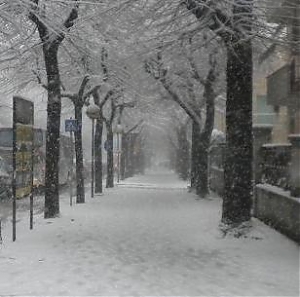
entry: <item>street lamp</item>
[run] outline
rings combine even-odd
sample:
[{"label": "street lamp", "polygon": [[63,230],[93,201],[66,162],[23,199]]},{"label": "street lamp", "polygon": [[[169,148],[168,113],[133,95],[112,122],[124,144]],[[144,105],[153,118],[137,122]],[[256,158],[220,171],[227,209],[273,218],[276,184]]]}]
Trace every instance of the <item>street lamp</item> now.
[{"label": "street lamp", "polygon": [[123,130],[123,129],[120,123],[118,123],[115,129],[115,132],[117,136],[117,163],[118,167],[117,176],[117,180],[118,184],[120,180],[120,174],[121,156],[121,146],[122,148],[121,141],[121,137]]},{"label": "street lamp", "polygon": [[91,167],[91,196],[93,199],[94,195],[94,180],[95,174],[94,170],[95,156],[95,131],[94,133],[95,127],[95,120],[100,118],[100,107],[95,104],[91,104],[87,107],[86,112],[87,116],[92,120],[92,153],[91,151],[92,156]]}]

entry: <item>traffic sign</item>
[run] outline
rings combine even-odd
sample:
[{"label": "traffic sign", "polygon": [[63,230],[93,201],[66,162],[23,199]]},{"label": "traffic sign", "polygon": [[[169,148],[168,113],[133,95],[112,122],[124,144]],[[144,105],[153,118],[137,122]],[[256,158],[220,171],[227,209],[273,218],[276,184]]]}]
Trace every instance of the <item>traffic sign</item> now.
[{"label": "traffic sign", "polygon": [[106,140],[104,143],[104,149],[107,151],[109,151],[113,149],[113,143],[110,141]]},{"label": "traffic sign", "polygon": [[75,119],[68,119],[66,120],[65,121],[65,132],[73,132],[77,131],[78,126],[77,124],[77,120]]}]

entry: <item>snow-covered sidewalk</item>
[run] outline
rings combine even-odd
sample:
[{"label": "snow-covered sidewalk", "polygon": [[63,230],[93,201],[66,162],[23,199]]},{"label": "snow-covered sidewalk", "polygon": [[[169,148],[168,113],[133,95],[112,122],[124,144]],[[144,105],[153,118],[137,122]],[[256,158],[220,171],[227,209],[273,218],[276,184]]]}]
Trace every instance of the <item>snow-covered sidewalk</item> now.
[{"label": "snow-covered sidewalk", "polygon": [[70,206],[67,195],[61,199],[61,218],[44,220],[42,215],[35,216],[34,230],[29,231],[27,214],[20,214],[17,229],[17,242],[11,242],[11,223],[7,220],[2,231],[3,243],[0,248],[0,295],[101,295],[168,296],[172,295],[201,296],[299,296],[299,246],[290,240],[256,220],[252,220],[254,227],[248,238],[222,237],[218,229],[221,212],[221,199],[215,198],[196,201],[196,196],[187,192],[187,185],[170,172],[156,173],[152,172],[123,181],[113,189],[106,190],[103,196],[96,196],[92,199],[87,192],[86,204]]}]

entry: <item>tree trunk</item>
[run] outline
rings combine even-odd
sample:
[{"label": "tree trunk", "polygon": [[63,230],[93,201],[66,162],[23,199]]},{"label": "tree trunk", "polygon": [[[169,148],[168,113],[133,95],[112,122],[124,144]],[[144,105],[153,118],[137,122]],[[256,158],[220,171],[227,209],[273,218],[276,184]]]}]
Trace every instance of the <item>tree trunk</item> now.
[{"label": "tree trunk", "polygon": [[103,119],[98,119],[96,122],[95,142],[95,193],[102,193],[103,191],[102,181],[103,177],[102,162],[102,143],[103,123]]},{"label": "tree trunk", "polygon": [[84,203],[85,201],[84,179],[83,172],[84,171],[83,162],[82,140],[82,105],[77,105],[79,106],[75,106],[75,118],[77,121],[77,126],[78,128],[76,132],[75,130],[75,143],[76,165],[76,179],[77,195],[76,202],[79,203]]},{"label": "tree trunk", "polygon": [[215,95],[213,89],[213,83],[215,79],[214,71],[212,68],[209,73],[208,78],[206,81],[205,86],[204,96],[206,103],[206,117],[205,121],[204,128],[200,135],[199,146],[199,187],[196,188],[196,192],[200,197],[204,197],[209,194],[209,188],[208,183],[209,185],[208,166],[208,152],[210,144],[211,136],[214,125],[214,118],[215,108],[214,103]]},{"label": "tree trunk", "polygon": [[226,115],[226,124],[227,128],[226,135],[226,145],[224,174],[225,178],[225,188],[223,204],[222,222],[228,224],[238,224],[250,220],[251,216],[252,192],[252,48],[250,40],[243,41],[239,40],[234,42],[228,50],[227,57],[227,92]]},{"label": "tree trunk", "polygon": [[179,175],[180,179],[186,180],[188,179],[189,163],[190,163],[189,158],[189,145],[187,137],[187,125],[183,125],[178,129],[177,134],[178,142],[177,155],[176,160],[177,158],[177,170],[176,170]]},{"label": "tree trunk", "polygon": [[110,188],[114,187],[114,171],[113,152],[113,136],[112,125],[107,125],[107,141],[109,144],[109,148],[107,151],[107,171],[106,188]]},{"label": "tree trunk", "polygon": [[198,179],[196,189],[196,194],[201,197],[203,197],[207,196],[209,192],[208,185],[208,155],[209,143],[209,139],[207,135],[202,133],[200,136],[199,140],[198,151],[198,160],[197,164],[198,168],[197,170],[198,174]]},{"label": "tree trunk", "polygon": [[[253,9],[253,0],[234,0],[232,16],[230,14],[230,20],[222,11],[218,11],[208,24],[208,27],[221,37],[227,46],[227,68],[226,72],[227,78],[226,126],[226,144],[224,176],[224,180],[225,186],[223,203],[222,222],[226,224],[239,224],[250,220],[251,216],[252,194],[252,84],[252,45],[250,39],[252,35]],[[186,3],[188,9],[192,11],[197,18],[201,19],[210,14],[209,10],[205,5],[207,1],[201,0],[188,0]],[[230,30],[224,31],[228,25]]]},{"label": "tree trunk", "polygon": [[[45,7],[39,7],[39,1],[35,0],[31,0],[28,4],[31,8],[28,16],[31,21],[36,24],[43,50],[45,65],[47,76],[48,104],[47,102],[47,126],[46,149],[45,191],[45,203],[44,218],[51,218],[59,215],[59,174],[60,140],[61,99],[59,67],[58,66],[58,50],[59,46],[65,37],[64,30],[60,31],[55,34],[52,34],[53,30],[50,30],[45,22],[40,17],[41,15],[46,16],[46,11]],[[78,16],[78,6],[72,8],[71,12],[64,22],[62,29],[69,30],[73,25]]]},{"label": "tree trunk", "polygon": [[201,197],[205,197],[209,193],[208,184],[208,157],[209,141],[210,137],[206,133],[202,133],[198,134],[199,132],[198,128],[193,128],[195,134],[196,134],[193,138],[193,143],[192,147],[193,151],[193,159],[191,167],[192,172],[191,177],[191,188],[195,190],[197,195]]},{"label": "tree trunk", "polygon": [[47,74],[48,88],[47,119],[46,153],[45,185],[45,203],[44,218],[52,218],[59,215],[59,168],[60,146],[59,138],[60,138],[61,103],[60,92],[60,80],[57,55],[58,51],[58,45],[55,44],[51,46],[48,44],[43,44],[43,50]]},{"label": "tree trunk", "polygon": [[199,188],[199,166],[199,164],[198,166],[199,160],[199,153],[200,139],[200,135],[201,131],[199,123],[194,120],[193,119],[192,126],[192,140],[191,159],[191,189],[197,190],[195,189]]}]

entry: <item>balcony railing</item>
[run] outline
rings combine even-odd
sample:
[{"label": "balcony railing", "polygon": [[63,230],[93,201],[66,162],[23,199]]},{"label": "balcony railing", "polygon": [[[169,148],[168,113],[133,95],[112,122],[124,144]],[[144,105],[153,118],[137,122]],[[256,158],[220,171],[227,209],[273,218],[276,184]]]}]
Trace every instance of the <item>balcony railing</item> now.
[{"label": "balcony railing", "polygon": [[290,190],[291,187],[290,182],[290,174],[291,150],[291,144],[267,144],[263,145],[260,152],[262,157],[262,163],[260,164],[262,171],[262,178],[261,182],[280,187],[286,190]]}]

